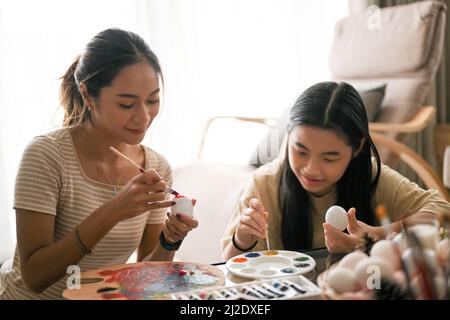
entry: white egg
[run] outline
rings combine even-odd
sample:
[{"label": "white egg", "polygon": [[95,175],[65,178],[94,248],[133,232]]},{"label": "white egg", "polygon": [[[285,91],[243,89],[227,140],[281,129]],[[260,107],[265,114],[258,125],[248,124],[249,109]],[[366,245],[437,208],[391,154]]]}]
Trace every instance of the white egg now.
[{"label": "white egg", "polygon": [[190,198],[185,197],[181,197],[183,198],[174,198],[173,201],[177,203],[171,207],[171,213],[174,214],[181,213],[191,217],[193,217],[193,205]]},{"label": "white egg", "polygon": [[357,250],[346,255],[341,259],[339,263],[339,267],[344,268],[351,270],[354,270],[357,264],[362,260],[368,258],[367,254],[361,251]]},{"label": "white egg", "polygon": [[342,231],[346,229],[349,221],[347,212],[341,207],[336,205],[329,208],[326,213],[325,218],[326,223],[327,223],[338,229]]},{"label": "white egg", "polygon": [[330,287],[338,293],[350,292],[355,290],[355,279],[353,273],[349,270],[345,268],[337,267],[336,268],[329,270],[327,276],[327,282]]},{"label": "white egg", "polygon": [[382,258],[390,263],[394,270],[399,270],[401,267],[401,256],[400,250],[395,247],[396,245],[395,243],[389,240],[379,240],[372,246],[370,254],[373,257],[377,257]]},{"label": "white egg", "polygon": [[362,260],[356,265],[355,272],[355,279],[358,284],[364,288],[373,289],[377,282],[382,278],[392,278],[394,274],[394,270],[390,264],[384,259],[377,257],[369,257],[369,258]]},{"label": "white egg", "polygon": [[448,238],[442,240],[438,243],[436,251],[438,260],[440,265],[442,266],[446,266],[448,262],[449,258],[449,252],[450,248],[449,244],[449,240]]}]

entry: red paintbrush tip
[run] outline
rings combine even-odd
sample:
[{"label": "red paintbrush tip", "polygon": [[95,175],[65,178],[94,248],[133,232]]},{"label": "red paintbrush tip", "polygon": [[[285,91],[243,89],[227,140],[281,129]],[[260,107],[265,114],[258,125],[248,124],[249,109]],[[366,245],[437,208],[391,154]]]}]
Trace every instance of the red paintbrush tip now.
[{"label": "red paintbrush tip", "polygon": [[177,198],[183,198],[184,196],[180,194],[178,194],[174,197]]}]

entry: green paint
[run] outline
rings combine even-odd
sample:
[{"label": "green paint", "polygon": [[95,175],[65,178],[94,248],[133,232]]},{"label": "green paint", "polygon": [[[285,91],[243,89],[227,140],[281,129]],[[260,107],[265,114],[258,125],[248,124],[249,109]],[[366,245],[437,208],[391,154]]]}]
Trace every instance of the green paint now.
[{"label": "green paint", "polygon": [[298,257],[293,260],[297,261],[302,262],[309,260],[309,258],[307,257]]}]

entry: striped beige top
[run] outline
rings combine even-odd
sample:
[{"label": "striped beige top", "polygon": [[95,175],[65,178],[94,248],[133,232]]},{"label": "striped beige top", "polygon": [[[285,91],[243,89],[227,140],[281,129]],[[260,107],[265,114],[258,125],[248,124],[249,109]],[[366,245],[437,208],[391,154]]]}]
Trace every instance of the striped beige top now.
[{"label": "striped beige top", "polygon": [[[90,179],[83,172],[69,129],[60,129],[48,134],[35,137],[25,150],[16,179],[15,191],[14,208],[26,209],[55,216],[54,242],[61,239],[95,210],[114,196],[113,186]],[[125,263],[137,248],[140,242],[146,224],[161,224],[165,222],[167,208],[150,211],[136,217],[122,221],[118,224],[97,244],[95,253],[91,256],[86,256],[80,261],[79,266],[83,271],[109,265]],[[0,279],[0,299],[62,299],[62,292],[66,287],[67,276],[44,291],[40,294],[36,294],[27,289],[21,277],[18,249],[16,247],[12,272],[3,275]],[[149,148],[143,147],[145,151],[145,169],[154,168],[170,186],[172,182],[172,173],[170,165],[164,157]],[[119,190],[123,187],[117,186]]]}]

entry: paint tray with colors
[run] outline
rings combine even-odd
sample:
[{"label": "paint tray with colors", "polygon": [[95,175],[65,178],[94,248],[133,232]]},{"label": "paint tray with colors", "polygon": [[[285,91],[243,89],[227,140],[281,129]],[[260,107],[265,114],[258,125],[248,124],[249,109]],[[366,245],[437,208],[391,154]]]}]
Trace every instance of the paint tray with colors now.
[{"label": "paint tray with colors", "polygon": [[239,255],[232,258],[226,262],[226,268],[232,273],[245,278],[270,278],[304,274],[314,269],[316,265],[316,263],[314,259],[306,254],[294,251],[276,250],[267,250],[265,251],[251,252]]},{"label": "paint tray with colors", "polygon": [[258,281],[253,281],[232,286],[211,288],[171,294],[169,299],[176,300],[285,300],[320,299],[322,291],[319,287],[303,276],[291,276],[282,278],[270,279],[262,279]]}]

